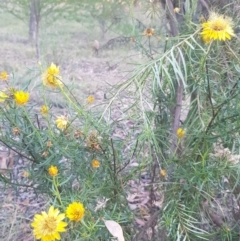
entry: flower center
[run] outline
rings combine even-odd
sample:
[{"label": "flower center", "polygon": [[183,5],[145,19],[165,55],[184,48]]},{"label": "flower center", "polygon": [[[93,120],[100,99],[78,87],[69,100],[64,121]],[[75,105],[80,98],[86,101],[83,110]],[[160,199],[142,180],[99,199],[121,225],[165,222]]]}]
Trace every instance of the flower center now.
[{"label": "flower center", "polygon": [[53,217],[47,217],[44,222],[43,225],[43,229],[44,229],[47,234],[48,232],[48,234],[56,231],[57,225],[57,220]]},{"label": "flower center", "polygon": [[224,23],[217,21],[219,22],[212,23],[212,26],[211,26],[214,31],[220,31],[224,30],[226,26],[225,25]]},{"label": "flower center", "polygon": [[80,217],[81,213],[81,212],[76,210],[74,214],[74,218],[77,219]]}]

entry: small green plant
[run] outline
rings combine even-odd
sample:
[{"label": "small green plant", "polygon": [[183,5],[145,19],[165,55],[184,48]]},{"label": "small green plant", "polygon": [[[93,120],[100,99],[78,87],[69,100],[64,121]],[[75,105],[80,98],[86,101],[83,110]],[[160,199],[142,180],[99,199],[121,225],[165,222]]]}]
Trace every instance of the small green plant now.
[{"label": "small green plant", "polygon": [[[17,90],[11,84],[11,77],[4,73],[0,75],[6,86],[1,95],[1,143],[11,151],[17,153],[19,157],[27,160],[29,165],[22,175],[32,181],[30,187],[34,188],[39,193],[46,195],[50,198],[52,205],[47,213],[36,214],[32,223],[35,238],[45,240],[54,240],[60,238],[60,233],[64,232],[61,236],[67,240],[84,240],[89,239],[94,240],[105,239],[109,235],[102,218],[109,220],[113,219],[119,223],[129,223],[132,214],[125,208],[126,202],[122,186],[125,181],[118,173],[122,167],[123,161],[118,155],[117,143],[111,137],[111,126],[104,121],[100,121],[88,108],[94,101],[94,96],[89,96],[83,105],[79,104],[75,98],[64,84],[60,75],[59,67],[52,63],[41,75],[43,82],[41,89],[41,97],[44,103],[41,107],[34,104],[31,100],[32,96],[27,90]],[[48,98],[49,90],[61,94],[68,104],[67,113],[61,115],[56,113]],[[5,173],[0,175],[2,181],[14,185],[13,181],[10,176]],[[109,211],[105,212],[102,207],[106,207]],[[64,220],[65,214],[68,219],[68,223]]]}]

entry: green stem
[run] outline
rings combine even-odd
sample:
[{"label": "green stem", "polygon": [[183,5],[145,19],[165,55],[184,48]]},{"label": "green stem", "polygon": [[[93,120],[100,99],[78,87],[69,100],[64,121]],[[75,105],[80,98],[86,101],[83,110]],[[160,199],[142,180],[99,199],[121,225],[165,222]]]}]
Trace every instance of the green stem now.
[{"label": "green stem", "polygon": [[[82,109],[79,108],[77,104],[76,106],[76,102],[75,104],[72,100],[67,94],[64,90],[63,87],[60,86],[60,88],[64,96],[73,107],[77,110],[79,114],[84,114],[82,110]],[[84,117],[86,117],[85,114]]]},{"label": "green stem", "polygon": [[84,226],[89,230],[90,229],[86,224],[82,218],[81,222],[83,225]]},{"label": "green stem", "polygon": [[62,208],[64,207],[62,202],[58,187],[58,183],[55,176],[54,178],[53,176],[53,183],[55,191],[55,194]]}]

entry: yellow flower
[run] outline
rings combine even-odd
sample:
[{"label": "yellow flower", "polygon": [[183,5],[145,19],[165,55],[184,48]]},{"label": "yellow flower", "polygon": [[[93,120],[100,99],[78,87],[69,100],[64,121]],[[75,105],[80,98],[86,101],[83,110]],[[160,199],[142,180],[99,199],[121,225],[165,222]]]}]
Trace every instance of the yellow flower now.
[{"label": "yellow flower", "polygon": [[55,88],[55,87],[59,87],[63,86],[61,79],[61,76],[59,74],[59,67],[52,63],[45,72],[42,77],[44,86],[47,86]]},{"label": "yellow flower", "polygon": [[92,160],[92,164],[91,162],[93,168],[99,168],[100,166],[100,162],[96,159]]},{"label": "yellow flower", "polygon": [[40,214],[35,214],[34,219],[34,221],[30,224],[33,228],[33,233],[36,239],[41,239],[41,241],[51,241],[60,240],[61,238],[59,233],[61,232],[65,232],[66,231],[65,227],[67,226],[67,223],[62,221],[65,217],[65,213],[60,213],[58,209],[54,209],[52,205],[49,209],[48,213],[44,212]]},{"label": "yellow flower", "polygon": [[232,26],[233,26],[233,23],[231,18],[220,15],[216,13],[212,12],[209,17],[208,21],[202,23],[202,28],[201,34],[202,38],[205,43],[209,43],[211,40],[215,40],[226,41],[228,38],[229,40],[234,36],[235,36]]},{"label": "yellow flower", "polygon": [[160,171],[160,175],[165,178],[167,175],[167,174],[166,170],[162,169]]},{"label": "yellow flower", "polygon": [[24,178],[28,178],[30,174],[29,173],[29,172],[24,170],[22,174],[22,175]]},{"label": "yellow flower", "polygon": [[51,165],[48,169],[48,172],[50,176],[55,177],[58,173],[58,168],[55,166]]},{"label": "yellow flower", "polygon": [[14,94],[15,101],[17,105],[23,105],[27,103],[29,99],[29,94],[28,92],[20,91],[16,91]]},{"label": "yellow flower", "polygon": [[42,107],[41,105],[40,112],[43,116],[44,115],[48,114],[48,110],[49,110],[47,106],[45,105],[43,105]]},{"label": "yellow flower", "polygon": [[6,71],[4,71],[0,73],[0,79],[6,81],[7,80],[9,76]]},{"label": "yellow flower", "polygon": [[152,28],[148,28],[143,32],[143,36],[151,37],[152,36],[155,34],[155,30]]},{"label": "yellow flower", "polygon": [[93,95],[91,95],[87,97],[87,102],[88,104],[92,104],[93,103],[95,99]]},{"label": "yellow flower", "polygon": [[177,132],[176,134],[179,139],[183,138],[185,134],[185,130],[181,128],[179,128],[178,127]]},{"label": "yellow flower", "polygon": [[56,124],[58,128],[63,130],[66,129],[66,128],[68,124],[68,118],[64,116],[59,116],[55,121]]},{"label": "yellow flower", "polygon": [[211,38],[207,35],[203,35],[205,36],[202,36],[202,40],[206,43],[207,43],[207,44],[211,42]]},{"label": "yellow flower", "polygon": [[0,102],[4,102],[6,98],[10,97],[2,91],[0,91]]},{"label": "yellow flower", "polygon": [[69,205],[66,210],[66,216],[72,221],[78,222],[79,221],[83,218],[85,210],[83,204],[79,202],[74,202],[70,204]]}]

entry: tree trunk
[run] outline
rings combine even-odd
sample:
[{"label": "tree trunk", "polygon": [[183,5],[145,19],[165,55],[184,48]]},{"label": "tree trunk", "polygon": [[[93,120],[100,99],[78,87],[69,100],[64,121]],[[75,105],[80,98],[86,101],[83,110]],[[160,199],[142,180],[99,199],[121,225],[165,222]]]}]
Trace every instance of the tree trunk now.
[{"label": "tree trunk", "polygon": [[36,56],[38,60],[40,59],[40,55],[39,40],[39,31],[41,15],[41,9],[40,0],[31,0],[30,7],[29,26],[29,41],[33,42],[35,44],[36,52]]},{"label": "tree trunk", "polygon": [[30,7],[29,23],[29,41],[32,42],[36,40],[36,22],[35,7],[35,0],[31,0]]}]

